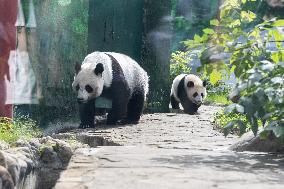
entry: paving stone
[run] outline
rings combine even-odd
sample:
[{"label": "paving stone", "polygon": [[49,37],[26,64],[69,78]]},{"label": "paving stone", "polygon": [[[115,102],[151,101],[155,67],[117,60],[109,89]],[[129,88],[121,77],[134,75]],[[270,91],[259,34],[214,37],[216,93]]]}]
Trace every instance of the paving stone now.
[{"label": "paving stone", "polygon": [[[168,189],[212,188],[229,189],[241,189],[245,188],[256,189],[276,189],[284,188],[284,163],[282,155],[264,153],[248,152],[236,152],[229,150],[230,146],[238,141],[238,137],[234,136],[224,137],[222,133],[214,130],[211,121],[214,113],[220,110],[220,107],[206,106],[202,106],[198,115],[174,114],[155,114],[143,115],[139,124],[135,125],[118,126],[114,127],[104,126],[94,129],[72,131],[73,135],[78,136],[92,136],[101,137],[109,142],[100,143],[103,145],[109,144],[109,146],[99,146],[92,148],[83,148],[77,149],[71,159],[67,168],[61,175],[55,187],[57,189],[72,188],[105,189],[115,189],[113,188],[126,189],[132,188],[139,189],[155,189],[159,188]],[[114,146],[110,144],[119,145]]]}]

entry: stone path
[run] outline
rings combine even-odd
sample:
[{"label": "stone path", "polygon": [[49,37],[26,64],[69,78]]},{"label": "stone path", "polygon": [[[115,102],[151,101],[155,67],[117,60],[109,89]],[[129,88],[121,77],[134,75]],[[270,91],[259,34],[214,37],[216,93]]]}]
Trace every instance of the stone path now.
[{"label": "stone path", "polygon": [[272,189],[284,188],[284,164],[283,157],[276,155],[270,155],[262,153],[250,153],[246,152],[240,153],[229,151],[228,147],[239,139],[233,135],[226,138],[221,134],[213,129],[210,121],[212,114],[220,109],[219,107],[203,106],[200,111],[200,115],[170,114],[158,114],[144,115],[140,124],[130,126],[110,128],[104,127],[94,130],[77,130],[70,134],[83,135],[87,138],[97,138],[96,143],[100,145],[113,145],[111,146],[100,146],[96,148],[92,148],[78,149],[72,157],[68,167],[62,174],[55,187],[57,189],[128,189],[132,188],[139,189],[177,189],[204,188],[208,189],[212,188],[235,189],[239,188]]}]

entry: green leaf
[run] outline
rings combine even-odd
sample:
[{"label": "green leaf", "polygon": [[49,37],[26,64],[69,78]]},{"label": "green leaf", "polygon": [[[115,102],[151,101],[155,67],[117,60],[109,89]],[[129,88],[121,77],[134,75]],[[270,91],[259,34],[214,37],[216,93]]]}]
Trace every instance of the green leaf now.
[{"label": "green leaf", "polygon": [[272,26],[277,26],[275,27],[284,26],[284,19],[280,19],[282,20],[277,20],[272,23]]},{"label": "green leaf", "polygon": [[216,71],[215,69],[210,75],[209,78],[211,83],[214,85],[219,81],[222,79],[222,74],[221,73]]},{"label": "green leaf", "polygon": [[219,26],[220,23],[219,22],[217,19],[212,19],[214,20],[210,20],[210,25],[217,26]]},{"label": "green leaf", "polygon": [[244,113],[244,107],[242,105],[236,104],[236,107],[235,105],[237,112],[238,112],[242,114]]},{"label": "green leaf", "polygon": [[253,12],[249,11],[241,11],[241,20],[248,22],[252,22],[256,17],[256,16]]},{"label": "green leaf", "polygon": [[271,55],[271,60],[272,58],[273,62],[278,63],[280,59],[279,57],[279,53],[277,52],[272,52]]},{"label": "green leaf", "polygon": [[223,131],[225,136],[227,136],[234,127],[234,126],[236,123],[236,121],[234,120],[232,121],[231,121],[224,127],[224,131]]},{"label": "green leaf", "polygon": [[283,82],[283,78],[279,77],[275,77],[270,80],[275,84],[283,84],[284,80]]},{"label": "green leaf", "polygon": [[214,34],[215,33],[213,29],[208,28],[205,28],[204,30],[203,28],[203,32],[207,34]]},{"label": "green leaf", "polygon": [[257,118],[251,117],[250,122],[252,126],[252,128],[251,128],[255,136],[257,135],[258,129],[258,123],[256,119]]},{"label": "green leaf", "polygon": [[233,113],[236,109],[236,104],[234,103],[229,105],[224,109],[224,113],[227,114]]},{"label": "green leaf", "polygon": [[199,35],[195,34],[194,36],[194,40],[197,42],[202,42],[202,39]]},{"label": "green leaf", "polygon": [[266,130],[272,130],[276,137],[279,137],[284,136],[284,126],[283,128],[280,124],[280,120],[279,122],[277,121],[271,121],[265,129]]},{"label": "green leaf", "polygon": [[239,19],[237,19],[230,24],[228,25],[233,28],[233,27],[237,27],[241,25],[241,23]]},{"label": "green leaf", "polygon": [[246,131],[246,125],[242,120],[238,120],[236,121],[239,127],[239,135],[243,135]]}]

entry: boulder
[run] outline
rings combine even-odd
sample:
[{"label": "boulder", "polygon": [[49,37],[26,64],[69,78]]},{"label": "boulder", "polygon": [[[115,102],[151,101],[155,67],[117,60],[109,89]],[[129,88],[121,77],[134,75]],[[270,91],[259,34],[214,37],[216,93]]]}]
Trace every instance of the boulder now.
[{"label": "boulder", "polygon": [[0,188],[3,189],[14,189],[14,183],[12,178],[10,174],[5,167],[1,166],[0,167]]},{"label": "boulder", "polygon": [[280,141],[272,134],[266,139],[261,139],[261,137],[259,135],[255,136],[254,135],[252,132],[248,132],[241,137],[238,142],[230,147],[231,150],[240,152],[245,151],[265,152],[284,152],[284,145],[280,143]]}]

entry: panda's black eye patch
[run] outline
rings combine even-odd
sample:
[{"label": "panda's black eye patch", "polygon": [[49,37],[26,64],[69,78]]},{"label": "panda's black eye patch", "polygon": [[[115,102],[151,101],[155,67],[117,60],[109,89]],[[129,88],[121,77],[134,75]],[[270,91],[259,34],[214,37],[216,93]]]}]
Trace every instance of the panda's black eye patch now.
[{"label": "panda's black eye patch", "polygon": [[198,95],[198,93],[196,91],[193,95],[193,97],[197,97]]},{"label": "panda's black eye patch", "polygon": [[202,98],[205,96],[203,95],[205,94],[201,93]]},{"label": "panda's black eye patch", "polygon": [[75,91],[78,91],[80,87],[79,86],[78,84],[75,89],[77,90]]},{"label": "panda's black eye patch", "polygon": [[93,88],[91,86],[87,85],[85,86],[85,90],[89,93],[93,92]]}]

